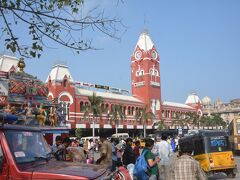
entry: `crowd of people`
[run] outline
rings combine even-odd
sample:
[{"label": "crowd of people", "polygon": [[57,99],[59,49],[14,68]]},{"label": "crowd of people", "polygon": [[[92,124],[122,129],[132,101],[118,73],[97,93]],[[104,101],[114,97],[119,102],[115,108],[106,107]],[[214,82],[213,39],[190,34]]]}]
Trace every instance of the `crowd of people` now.
[{"label": "crowd of people", "polygon": [[[148,174],[148,179],[153,180],[183,180],[187,179],[192,180],[198,179],[203,180],[207,179],[198,162],[191,157],[192,151],[192,143],[186,143],[181,145],[181,149],[178,149],[178,137],[170,138],[164,134],[160,137],[158,137],[154,140],[150,138],[145,139],[145,147],[141,149],[139,140],[135,140],[131,138],[127,138],[126,140],[115,138],[108,139],[104,134],[100,135],[100,140],[94,140],[92,139],[83,141],[79,140],[75,140],[71,141],[69,138],[63,139],[59,136],[56,137],[55,145],[52,146],[52,151],[57,160],[69,160],[75,162],[98,164],[107,168],[111,171],[115,171],[117,167],[123,166],[128,169],[129,173],[133,179],[137,179],[134,173],[134,168],[139,157],[143,155],[149,167],[147,174]],[[94,153],[99,150],[99,158],[94,161]],[[137,178],[141,180],[145,179]]]}]

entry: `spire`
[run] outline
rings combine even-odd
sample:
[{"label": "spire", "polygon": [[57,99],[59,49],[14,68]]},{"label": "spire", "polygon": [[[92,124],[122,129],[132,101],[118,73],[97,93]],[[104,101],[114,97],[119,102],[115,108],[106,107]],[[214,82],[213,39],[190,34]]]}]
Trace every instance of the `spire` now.
[{"label": "spire", "polygon": [[148,51],[152,49],[154,45],[153,41],[151,39],[147,30],[146,28],[142,33],[141,33],[136,46],[137,48],[137,46],[141,49],[145,51]]}]

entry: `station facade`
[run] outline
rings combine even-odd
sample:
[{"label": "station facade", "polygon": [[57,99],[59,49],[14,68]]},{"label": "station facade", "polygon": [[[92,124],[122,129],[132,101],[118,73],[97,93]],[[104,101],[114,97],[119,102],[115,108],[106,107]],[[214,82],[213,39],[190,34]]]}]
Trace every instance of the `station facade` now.
[{"label": "station facade", "polygon": [[[58,64],[54,66],[48,76],[46,83],[48,84],[49,92],[48,98],[51,100],[55,98],[58,102],[62,102],[67,115],[67,123],[72,128],[92,128],[92,116],[85,117],[83,107],[89,103],[88,97],[96,93],[97,96],[101,96],[104,100],[103,106],[106,111],[102,113],[102,117],[97,119],[95,127],[101,129],[114,129],[116,125],[112,122],[111,122],[109,114],[113,105],[122,105],[125,116],[124,120],[120,121],[117,129],[143,129],[143,123],[137,117],[139,110],[145,107],[154,114],[154,118],[149,120],[147,123],[147,129],[152,129],[157,128],[159,122],[163,121],[166,126],[170,126],[170,128],[174,128],[173,120],[179,118],[179,117],[184,118],[190,113],[196,113],[201,114],[202,110],[201,101],[195,93],[189,95],[185,103],[186,104],[164,101],[162,101],[161,92],[160,60],[160,57],[154,44],[147,32],[140,33],[140,35],[131,57],[131,60],[129,64],[131,68],[132,92],[130,96],[127,91],[103,85],[99,85],[76,81],[72,77],[69,69],[66,65]],[[104,92],[100,90],[101,88]]]},{"label": "station facade", "polygon": [[[104,85],[100,85],[83,82],[73,79],[68,66],[61,64],[57,64],[52,67],[46,81],[46,85],[48,88],[48,99],[61,104],[63,113],[66,118],[66,124],[71,128],[76,128],[91,129],[93,126],[91,113],[88,117],[84,116],[84,108],[89,102],[88,97],[93,95],[93,93],[103,98],[104,102],[102,105],[104,111],[101,118],[97,118],[95,125],[95,129],[113,129],[117,126],[111,120],[110,113],[113,105],[121,105],[125,116],[123,120],[119,121],[118,128],[120,130],[138,130],[143,129],[143,122],[138,119],[139,111],[147,106],[147,111],[154,113],[154,118],[148,120],[146,128],[149,129],[156,129],[159,122],[163,122],[168,127],[173,128],[174,120],[181,118],[185,118],[190,113],[202,115],[202,106],[201,101],[196,94],[193,93],[188,96],[185,103],[181,103],[162,101],[161,90],[160,61],[160,57],[155,46],[147,31],[141,33],[130,59],[129,67],[131,68],[131,72],[130,76],[132,81],[131,86],[132,91],[130,94],[128,91]],[[0,76],[6,78],[11,71],[17,71],[18,58],[4,55],[0,57]],[[0,82],[1,88],[0,101],[0,105],[5,106],[8,102],[8,95],[7,84],[5,88]]]}]

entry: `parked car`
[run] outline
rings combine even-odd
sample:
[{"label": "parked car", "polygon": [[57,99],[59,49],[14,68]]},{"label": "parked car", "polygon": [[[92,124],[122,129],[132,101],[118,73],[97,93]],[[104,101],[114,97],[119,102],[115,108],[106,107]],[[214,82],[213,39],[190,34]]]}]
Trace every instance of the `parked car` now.
[{"label": "parked car", "polygon": [[[10,179],[14,180],[21,179],[26,179],[30,180],[43,179],[49,180],[53,179],[55,180],[59,179],[90,180],[99,180],[106,179],[110,174],[108,170],[102,166],[90,164],[83,164],[64,161],[59,161],[55,160],[51,154],[51,150],[44,137],[39,127],[32,127],[20,125],[4,124],[0,124],[0,179]],[[124,172],[125,178],[130,180],[129,175]],[[0,115],[1,120],[5,117]],[[118,174],[121,172],[115,172]]]}]

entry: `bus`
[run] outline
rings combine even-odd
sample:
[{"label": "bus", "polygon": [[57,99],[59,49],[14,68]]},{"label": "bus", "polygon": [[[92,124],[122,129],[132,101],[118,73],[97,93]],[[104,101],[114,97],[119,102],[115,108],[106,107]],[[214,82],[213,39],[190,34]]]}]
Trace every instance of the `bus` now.
[{"label": "bus", "polygon": [[235,152],[240,152],[240,116],[238,116],[234,118],[230,123],[228,127],[229,139],[229,140],[231,144],[232,150]]}]

